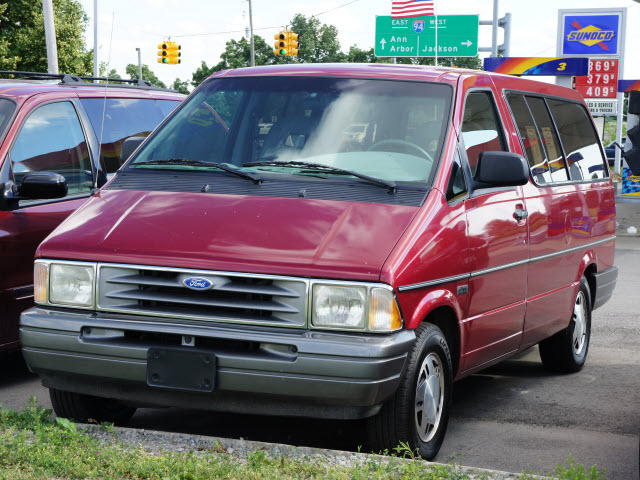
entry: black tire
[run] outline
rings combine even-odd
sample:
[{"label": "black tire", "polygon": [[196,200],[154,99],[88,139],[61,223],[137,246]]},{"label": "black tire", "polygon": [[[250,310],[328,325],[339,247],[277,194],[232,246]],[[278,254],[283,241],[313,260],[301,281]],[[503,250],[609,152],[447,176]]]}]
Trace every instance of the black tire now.
[{"label": "black tire", "polygon": [[[371,450],[375,452],[392,451],[402,442],[408,443],[413,451],[417,450],[420,456],[431,461],[439,451],[447,429],[452,392],[452,365],[450,351],[442,331],[435,324],[423,323],[416,331],[416,341],[407,361],[407,366],[399,387],[395,394],[384,403],[379,413],[367,420],[367,431]],[[416,401],[416,394],[420,385],[428,383],[433,387],[438,381],[437,390],[439,402],[424,402]],[[427,420],[426,411],[432,415],[433,423]],[[421,402],[422,410],[415,412]],[[430,426],[421,433],[421,427]],[[435,393],[436,388],[427,390]],[[423,398],[428,398],[426,392]]]},{"label": "black tire", "polygon": [[582,277],[568,327],[554,335],[540,342],[539,347],[540,355],[544,368],[551,371],[563,373],[572,373],[581,370],[586,360],[590,340],[591,318],[592,307],[590,290],[586,279]]},{"label": "black tire", "polygon": [[108,422],[118,425],[125,425],[131,418],[137,409],[129,407],[116,400],[86,395],[49,388],[49,393],[53,408],[57,416],[69,419],[79,423],[97,423]]}]

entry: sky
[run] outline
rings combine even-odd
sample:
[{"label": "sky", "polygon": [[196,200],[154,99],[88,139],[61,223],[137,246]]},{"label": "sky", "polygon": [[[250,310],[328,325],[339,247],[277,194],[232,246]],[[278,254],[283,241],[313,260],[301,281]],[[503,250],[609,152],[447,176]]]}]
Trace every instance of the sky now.
[{"label": "sky", "polygon": [[[98,0],[98,57],[124,77],[125,68],[128,63],[137,64],[137,47],[141,48],[142,60],[165,84],[171,84],[177,78],[190,81],[192,73],[205,61],[208,66],[217,64],[228,40],[241,38],[249,24],[249,0]],[[631,46],[640,44],[640,0],[496,0],[499,4],[499,14],[512,13],[511,56],[555,56],[558,15],[558,9],[621,7],[628,7],[625,72],[620,78],[640,80],[640,52],[634,52]],[[352,44],[366,50],[374,46],[375,15],[390,15],[391,0],[252,0],[254,34],[262,36],[271,45],[273,38],[298,12],[308,17],[317,15],[321,22],[337,26],[341,48],[346,52]],[[479,14],[481,20],[492,20],[494,0],[436,0],[438,15]],[[162,65],[157,63],[157,45],[169,37],[182,46],[182,61],[181,65]],[[86,34],[86,45],[92,49],[94,44],[94,0],[79,0],[90,19]],[[479,46],[491,47],[491,26],[480,26]],[[503,30],[499,29],[499,44],[503,42]],[[489,55],[481,52],[481,57]]]}]

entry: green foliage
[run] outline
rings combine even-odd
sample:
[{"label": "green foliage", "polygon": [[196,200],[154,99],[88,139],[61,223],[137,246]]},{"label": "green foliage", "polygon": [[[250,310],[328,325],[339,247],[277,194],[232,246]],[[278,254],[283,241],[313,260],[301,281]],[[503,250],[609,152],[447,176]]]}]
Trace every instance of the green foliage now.
[{"label": "green foliage", "polygon": [[[42,2],[30,0],[12,0],[0,3],[0,69],[42,72],[47,72],[47,59]],[[85,48],[84,35],[88,22],[88,18],[78,0],[54,0],[53,5],[59,68],[60,72],[84,76],[92,74],[93,52]]]},{"label": "green foliage", "polygon": [[181,93],[186,95],[190,94],[188,89],[189,83],[187,80],[183,81],[178,78],[177,77],[171,86],[170,84],[170,88],[175,90]]},{"label": "green foliage", "polygon": [[26,430],[33,430],[43,425],[49,425],[53,423],[51,419],[52,410],[46,409],[40,405],[38,405],[35,397],[30,397],[22,409],[17,411],[6,409],[0,404],[0,429],[11,427]]},{"label": "green foliage", "polygon": [[192,78],[191,85],[196,87],[217,70],[215,70],[216,66],[208,67],[205,61],[202,61],[200,67],[192,74]]},{"label": "green foliage", "polygon": [[606,468],[600,471],[598,469],[596,464],[587,469],[582,465],[577,463],[571,454],[565,463],[566,467],[558,464],[553,473],[560,480],[607,480],[606,474]]},{"label": "green foliage", "polygon": [[290,29],[299,35],[299,40],[300,44],[298,57],[293,57],[297,62],[308,63],[322,63],[347,62],[347,55],[341,52],[338,37],[338,31],[336,27],[332,25],[322,24],[317,17],[306,18],[303,14],[296,14],[291,22]]},{"label": "green foliage", "polygon": [[[144,64],[142,66],[142,75],[144,80],[148,80],[154,85],[161,88],[167,88],[165,84],[149,69],[148,65]],[[134,64],[128,64],[126,67],[126,73],[130,79],[139,79],[139,72],[138,65]]]}]

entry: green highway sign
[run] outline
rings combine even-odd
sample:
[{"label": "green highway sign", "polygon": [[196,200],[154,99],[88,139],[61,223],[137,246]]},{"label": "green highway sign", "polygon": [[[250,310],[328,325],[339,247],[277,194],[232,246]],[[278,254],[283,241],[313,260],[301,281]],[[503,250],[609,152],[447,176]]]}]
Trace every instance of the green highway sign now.
[{"label": "green highway sign", "polygon": [[[376,16],[376,28],[375,57],[436,57],[436,16],[423,16],[400,19],[393,19],[389,16]],[[443,15],[437,17],[438,42],[437,49],[438,57],[462,57],[477,56],[478,52],[479,15]]]}]

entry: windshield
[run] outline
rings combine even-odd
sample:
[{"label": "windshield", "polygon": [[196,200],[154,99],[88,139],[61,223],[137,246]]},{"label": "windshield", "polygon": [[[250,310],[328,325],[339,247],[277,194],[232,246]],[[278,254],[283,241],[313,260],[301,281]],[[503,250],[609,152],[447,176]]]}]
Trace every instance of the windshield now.
[{"label": "windshield", "polygon": [[209,80],[189,98],[176,114],[162,127],[128,166],[136,169],[207,170],[203,162],[222,164],[247,172],[289,175],[348,176],[349,172],[389,182],[428,182],[441,149],[448,121],[452,90],[448,85],[417,82],[304,77],[245,77]]}]

